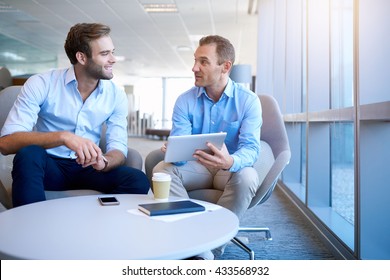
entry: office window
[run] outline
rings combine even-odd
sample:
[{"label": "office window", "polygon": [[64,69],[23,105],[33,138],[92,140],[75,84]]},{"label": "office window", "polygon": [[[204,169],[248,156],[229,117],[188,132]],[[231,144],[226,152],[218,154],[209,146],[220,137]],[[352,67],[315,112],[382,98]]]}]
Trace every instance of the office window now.
[{"label": "office window", "polygon": [[[390,151],[388,144],[390,140],[389,83],[390,40],[388,34],[390,1],[384,0],[369,1],[337,0],[312,1],[298,0],[290,1],[272,1],[273,5],[268,1],[259,1],[259,45],[264,42],[271,42],[275,45],[272,49],[280,50],[275,56],[281,57],[283,53],[279,48],[285,47],[285,67],[279,62],[262,60],[261,77],[256,80],[257,87],[261,88],[269,84],[280,105],[291,97],[278,90],[284,87],[279,84],[288,81],[284,86],[288,88],[293,84],[301,83],[301,108],[294,106],[284,116],[292,154],[291,161],[283,173],[281,187],[293,193],[292,197],[303,201],[302,209],[312,220],[342,256],[346,258],[371,259],[390,259],[390,224],[387,214],[389,210],[389,165]],[[291,29],[298,17],[302,22],[302,36],[290,36]],[[301,55],[302,59],[301,76],[297,76],[297,71],[288,63]],[[301,54],[292,51],[290,47],[296,45],[289,41],[297,38],[302,41]],[[285,36],[286,40],[274,40],[273,34],[278,34],[278,38]],[[292,90],[287,92],[294,97],[293,101],[299,100]],[[266,54],[263,49],[259,48],[259,58]],[[301,7],[301,15],[296,16],[296,7]],[[267,32],[272,24],[272,34]],[[265,73],[272,73],[271,79]],[[302,197],[302,188],[306,191]],[[272,87],[276,83],[278,87]]]},{"label": "office window", "polygon": [[334,211],[336,212],[352,225],[354,224],[354,146],[353,123],[335,123],[331,125],[331,205]]},{"label": "office window", "polygon": [[192,78],[144,78],[140,79],[134,84],[136,104],[135,110],[139,110],[139,114],[141,118],[152,119],[152,123],[148,124],[149,127],[162,128],[171,128],[172,113],[175,101],[179,95],[190,88],[194,85],[194,79]]},{"label": "office window", "polygon": [[[301,154],[300,152],[301,158],[301,178],[300,182],[304,190],[306,187],[306,164],[307,160],[306,153],[306,124],[302,124],[301,127]],[[301,198],[303,201],[305,200]]]},{"label": "office window", "polygon": [[161,123],[163,96],[163,89],[162,82],[161,78],[142,78],[137,81],[134,85],[135,103],[136,104],[134,110],[138,112],[140,121],[145,123],[147,119],[152,119],[152,123],[146,124],[150,127],[156,126]]},{"label": "office window", "polygon": [[335,109],[349,107],[353,106],[353,0],[333,0],[331,3],[331,8],[330,12],[331,16],[330,27],[331,28],[330,32],[331,36],[330,40],[331,48],[331,58],[330,62],[331,66],[331,108]]},{"label": "office window", "polygon": [[45,72],[53,68],[58,68],[58,59],[56,54],[50,53],[38,48],[36,48],[30,45],[7,36],[0,34],[1,49],[0,54],[0,66],[4,66],[8,68],[12,76],[16,76],[29,74],[33,74]]},{"label": "office window", "polygon": [[193,77],[189,78],[167,78],[165,84],[165,105],[163,109],[163,120],[162,127],[171,127],[172,123],[172,114],[174,105],[178,96],[189,89],[194,86],[194,78]]},{"label": "office window", "polygon": [[[306,1],[302,1],[302,12],[301,16],[302,20],[302,25],[301,27],[302,31],[301,46],[302,44],[301,58],[302,62],[301,81],[302,86],[301,99],[301,108],[302,108],[301,112],[306,112],[307,104],[307,83],[308,79],[307,74],[307,12]],[[295,112],[293,113],[297,113],[299,112]],[[299,77],[296,78],[299,79]]]}]

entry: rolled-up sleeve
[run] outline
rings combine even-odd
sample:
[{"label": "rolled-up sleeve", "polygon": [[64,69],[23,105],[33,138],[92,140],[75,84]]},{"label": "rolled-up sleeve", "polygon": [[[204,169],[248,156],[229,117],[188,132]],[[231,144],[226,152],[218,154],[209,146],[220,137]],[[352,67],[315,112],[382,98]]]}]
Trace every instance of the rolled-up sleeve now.
[{"label": "rolled-up sleeve", "polygon": [[115,107],[111,115],[107,120],[106,143],[106,150],[107,152],[111,150],[116,149],[120,151],[127,157],[127,153],[128,149],[127,145],[128,141],[127,123],[128,109],[128,102],[126,94],[121,90],[116,90]]},{"label": "rolled-up sleeve", "polygon": [[43,90],[46,86],[44,80],[39,74],[34,76],[30,77],[23,87],[22,86],[21,91],[18,95],[8,115],[3,127],[1,131],[1,136],[9,135],[15,132],[26,131],[32,131],[36,123],[40,109],[40,105],[44,102],[45,98],[44,90]]}]

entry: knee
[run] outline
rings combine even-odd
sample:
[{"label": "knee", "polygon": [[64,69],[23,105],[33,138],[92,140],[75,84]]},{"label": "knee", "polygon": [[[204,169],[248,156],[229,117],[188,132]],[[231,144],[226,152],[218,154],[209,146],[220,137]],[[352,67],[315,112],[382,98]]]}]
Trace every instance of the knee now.
[{"label": "knee", "polygon": [[239,182],[240,189],[241,188],[243,188],[250,192],[254,195],[256,192],[259,186],[259,180],[258,175],[255,169],[250,167],[247,168],[244,168],[239,171],[234,175],[238,178],[236,178]]},{"label": "knee", "polygon": [[22,148],[16,153],[14,158],[13,163],[14,166],[20,164],[31,164],[29,163],[36,161],[34,160],[39,160],[46,156],[47,154],[45,149],[39,146],[35,145],[31,145]]},{"label": "knee", "polygon": [[165,161],[161,161],[156,165],[155,165],[152,171],[152,173],[161,172],[168,173],[172,173],[172,168],[173,164],[164,162]]},{"label": "knee", "polygon": [[138,169],[124,166],[120,167],[119,168],[119,169],[123,169],[124,174],[126,174],[125,179],[126,183],[124,183],[125,185],[130,186],[131,190],[135,187],[137,189],[130,192],[132,193],[147,194],[150,188],[150,183],[145,173],[142,171]]},{"label": "knee", "polygon": [[145,173],[140,170],[137,169],[138,175],[137,174],[139,184],[140,192],[143,194],[147,194],[149,192],[150,188],[150,182]]}]

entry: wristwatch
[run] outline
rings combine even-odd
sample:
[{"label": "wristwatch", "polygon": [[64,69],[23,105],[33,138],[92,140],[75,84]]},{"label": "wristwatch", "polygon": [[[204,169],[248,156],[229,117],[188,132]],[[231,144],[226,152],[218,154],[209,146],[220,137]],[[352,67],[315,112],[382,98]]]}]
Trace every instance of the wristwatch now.
[{"label": "wristwatch", "polygon": [[103,156],[102,157],[105,164],[104,168],[98,171],[103,171],[107,168],[108,164],[108,160]]}]

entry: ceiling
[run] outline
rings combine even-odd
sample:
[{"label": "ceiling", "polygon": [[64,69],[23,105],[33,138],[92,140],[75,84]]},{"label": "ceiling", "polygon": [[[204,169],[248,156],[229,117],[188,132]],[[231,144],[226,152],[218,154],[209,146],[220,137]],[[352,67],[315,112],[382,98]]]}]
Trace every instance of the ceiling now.
[{"label": "ceiling", "polygon": [[[79,22],[100,22],[109,25],[112,30],[111,35],[116,49],[115,53],[121,59],[115,64],[114,74],[126,79],[128,77],[175,77],[192,76],[193,52],[197,45],[199,38],[204,35],[217,34],[228,38],[236,48],[236,63],[251,64],[253,75],[256,71],[257,25],[257,0],[64,0],[60,1],[44,0],[0,0],[0,64],[24,63],[47,64],[56,60],[56,67],[65,67],[70,64],[63,49],[64,40],[71,26]],[[168,13],[149,13],[145,11],[144,4],[165,3],[175,4],[178,12]]]}]

